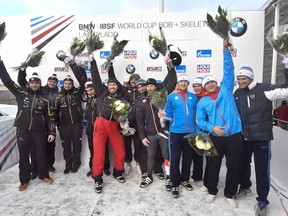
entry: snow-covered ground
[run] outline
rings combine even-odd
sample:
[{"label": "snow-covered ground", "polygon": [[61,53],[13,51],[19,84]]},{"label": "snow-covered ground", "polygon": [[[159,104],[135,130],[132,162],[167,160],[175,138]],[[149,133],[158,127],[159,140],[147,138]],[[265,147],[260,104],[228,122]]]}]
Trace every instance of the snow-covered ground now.
[{"label": "snow-covered ground", "polygon": [[[94,181],[89,177],[85,177],[89,167],[84,163],[77,173],[63,174],[64,165],[57,162],[56,166],[57,172],[50,175],[56,180],[52,185],[48,185],[37,179],[31,181],[26,191],[22,192],[18,191],[19,182],[18,177],[18,165],[11,168],[0,173],[0,215],[27,216],[42,216],[46,215],[65,216],[88,216],[105,215],[109,216],[120,215],[162,216],[166,215],[177,216],[186,216],[190,215],[201,216],[250,216],[254,215],[254,207],[256,203],[256,196],[254,180],[253,181],[253,195],[246,199],[238,201],[238,209],[232,209],[225,200],[223,196],[224,180],[226,169],[222,167],[219,185],[219,191],[216,200],[210,204],[205,203],[205,199],[207,194],[200,191],[201,184],[197,184],[193,183],[194,191],[188,191],[180,186],[180,197],[176,199],[172,197],[170,192],[165,191],[164,181],[156,178],[155,176],[153,184],[144,189],[139,187],[141,177],[134,168],[130,174],[126,176],[126,182],[122,184],[117,182],[112,176],[104,176],[103,193],[97,195],[94,191]],[[269,215],[274,216],[283,216],[287,215],[284,208],[287,207],[287,203],[281,204],[281,197],[271,188],[269,199],[270,200]]]}]

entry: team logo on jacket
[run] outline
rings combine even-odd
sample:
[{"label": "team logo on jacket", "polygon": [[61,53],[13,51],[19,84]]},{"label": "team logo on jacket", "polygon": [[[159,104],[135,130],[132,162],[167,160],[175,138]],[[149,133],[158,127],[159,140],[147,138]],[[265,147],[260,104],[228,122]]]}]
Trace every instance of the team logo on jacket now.
[{"label": "team logo on jacket", "polygon": [[243,18],[237,17],[235,18],[233,18],[232,21],[231,28],[230,32],[232,36],[236,37],[240,37],[240,36],[244,35],[247,30],[247,23]]},{"label": "team logo on jacket", "polygon": [[257,96],[255,94],[251,94],[249,97],[252,99],[253,99]]}]

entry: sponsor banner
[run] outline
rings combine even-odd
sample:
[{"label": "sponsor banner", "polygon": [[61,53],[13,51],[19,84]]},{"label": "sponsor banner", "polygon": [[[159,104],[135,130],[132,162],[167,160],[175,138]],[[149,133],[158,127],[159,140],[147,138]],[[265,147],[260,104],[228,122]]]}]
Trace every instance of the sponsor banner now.
[{"label": "sponsor banner", "polygon": [[160,66],[153,66],[155,67],[152,66],[148,66],[146,69],[147,72],[162,72],[162,67]]},{"label": "sponsor banner", "polygon": [[197,58],[211,58],[212,56],[212,50],[210,49],[204,49],[200,50],[197,50],[196,55]]},{"label": "sponsor banner", "polygon": [[108,59],[106,58],[110,55],[110,51],[100,51],[100,58],[103,59]]},{"label": "sponsor banner", "polygon": [[108,69],[104,68],[106,67],[101,66],[101,73],[104,74],[108,74]]},{"label": "sponsor banner", "polygon": [[186,65],[178,65],[180,66],[176,66],[175,69],[176,73],[186,73]]},{"label": "sponsor banner", "polygon": [[197,73],[210,73],[210,64],[198,64],[197,67]]},{"label": "sponsor banner", "polygon": [[136,59],[137,57],[137,51],[135,50],[124,50],[124,58],[127,59]]},{"label": "sponsor banner", "polygon": [[64,66],[62,67],[54,67],[54,72],[68,72],[68,68]]}]

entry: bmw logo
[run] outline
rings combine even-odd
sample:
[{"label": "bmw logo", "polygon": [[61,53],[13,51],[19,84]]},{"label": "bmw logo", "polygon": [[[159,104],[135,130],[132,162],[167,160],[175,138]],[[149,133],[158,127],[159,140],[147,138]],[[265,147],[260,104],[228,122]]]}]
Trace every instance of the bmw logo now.
[{"label": "bmw logo", "polygon": [[232,20],[231,28],[230,32],[232,36],[236,37],[240,37],[240,36],[244,35],[247,30],[247,23],[243,18],[237,17]]},{"label": "bmw logo", "polygon": [[149,56],[150,54],[150,58],[155,59],[157,59],[159,57],[159,53],[155,50],[151,50]]},{"label": "bmw logo", "polygon": [[130,64],[126,66],[126,72],[129,74],[133,74],[135,71],[136,70],[134,65]]}]

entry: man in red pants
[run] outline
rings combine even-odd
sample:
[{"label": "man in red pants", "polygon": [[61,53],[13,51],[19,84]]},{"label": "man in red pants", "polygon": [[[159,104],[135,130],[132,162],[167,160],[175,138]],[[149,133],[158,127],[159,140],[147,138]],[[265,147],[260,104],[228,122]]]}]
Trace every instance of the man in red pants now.
[{"label": "man in red pants", "polygon": [[105,156],[105,152],[107,140],[109,141],[113,150],[114,156],[114,164],[113,177],[121,183],[125,183],[125,179],[122,175],[124,171],[125,149],[124,139],[119,130],[119,122],[116,121],[111,111],[107,106],[115,99],[125,98],[125,90],[120,87],[120,83],[115,79],[109,79],[108,82],[107,87],[102,83],[97,66],[95,59],[91,55],[91,69],[92,83],[97,87],[96,91],[97,103],[97,117],[94,126],[93,142],[94,148],[94,154],[92,164],[93,169],[92,176],[95,181],[95,193],[102,193],[102,188],[103,178],[102,178],[104,166]]}]

